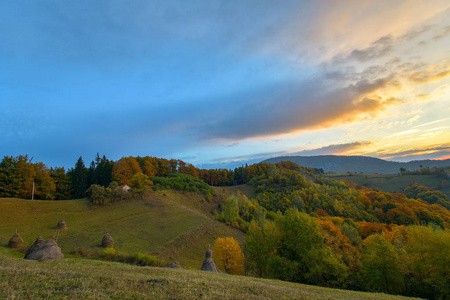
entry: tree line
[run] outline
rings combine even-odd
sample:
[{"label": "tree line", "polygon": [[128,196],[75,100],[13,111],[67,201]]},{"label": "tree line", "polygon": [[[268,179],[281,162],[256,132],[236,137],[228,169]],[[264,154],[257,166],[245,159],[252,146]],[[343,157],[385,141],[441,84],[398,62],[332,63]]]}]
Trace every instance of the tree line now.
[{"label": "tree line", "polygon": [[[149,177],[165,177],[171,174],[185,174],[199,179],[211,186],[229,186],[243,184],[248,182],[255,177],[268,174],[273,167],[267,163],[263,163],[243,166],[233,169],[201,169],[181,160],[159,158],[147,156],[143,157],[123,157],[117,161],[113,161],[98,153],[87,167],[81,155],[73,167],[67,170],[63,167],[47,167],[43,162],[35,162],[28,155],[10,156],[5,156],[0,163],[0,197],[12,197],[28,199],[32,197],[33,189],[33,181],[35,186],[34,193],[35,199],[62,200],[84,198],[88,189],[92,184],[107,188],[114,182],[118,185],[126,185],[133,187],[132,179],[134,175],[141,173]],[[321,169],[308,168],[313,173],[324,173]]]}]

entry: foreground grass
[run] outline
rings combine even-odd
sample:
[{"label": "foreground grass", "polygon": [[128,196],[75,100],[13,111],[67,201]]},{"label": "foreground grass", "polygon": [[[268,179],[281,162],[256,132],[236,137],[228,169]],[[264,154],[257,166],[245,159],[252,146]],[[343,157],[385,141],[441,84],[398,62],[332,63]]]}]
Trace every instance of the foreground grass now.
[{"label": "foreground grass", "polygon": [[407,298],[381,294],[373,294],[317,287],[272,280],[260,279],[199,271],[150,267],[139,267],[109,262],[79,259],[66,259],[59,261],[27,261],[22,259],[10,258],[0,256],[0,298],[15,299],[23,299],[27,298],[38,299],[137,299],[275,299],[405,299]]}]

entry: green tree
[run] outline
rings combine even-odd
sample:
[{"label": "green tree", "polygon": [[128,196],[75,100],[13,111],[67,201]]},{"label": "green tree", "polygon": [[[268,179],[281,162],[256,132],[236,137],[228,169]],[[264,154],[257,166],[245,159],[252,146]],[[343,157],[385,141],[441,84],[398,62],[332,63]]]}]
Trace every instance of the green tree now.
[{"label": "green tree", "polygon": [[320,226],[316,219],[304,213],[300,213],[295,209],[288,209],[285,214],[276,220],[277,227],[280,232],[280,246],[278,250],[279,258],[272,259],[269,263],[268,269],[274,277],[284,280],[329,286],[341,286],[348,276],[347,267],[335,257],[330,248],[324,244],[323,238],[320,232]]},{"label": "green tree", "polygon": [[148,176],[142,173],[136,173],[130,180],[131,185],[132,183],[133,190],[134,192],[142,197],[143,197],[149,186],[153,184],[153,183],[149,178]]},{"label": "green tree", "polygon": [[75,168],[69,170],[68,174],[71,182],[71,186],[73,191],[73,197],[76,198],[83,198],[88,187],[88,169],[87,169],[81,156],[80,156],[75,165]]},{"label": "green tree", "polygon": [[50,175],[52,178],[55,184],[55,199],[60,200],[66,200],[71,198],[72,191],[71,188],[70,180],[66,174],[65,169],[62,167],[58,167],[54,168],[50,168]]},{"label": "green tree", "polygon": [[373,234],[364,241],[365,246],[362,261],[364,273],[364,280],[368,289],[372,291],[380,291],[390,293],[401,293],[404,287],[404,283],[398,263],[399,263],[399,256],[393,245],[381,234]]},{"label": "green tree", "polygon": [[227,224],[234,226],[238,225],[239,213],[239,207],[238,196],[236,195],[232,195],[226,199],[224,205],[223,203],[223,207],[224,219]]},{"label": "green tree", "polygon": [[245,240],[245,250],[247,254],[247,269],[250,271],[255,272],[258,277],[265,277],[267,274],[267,266],[270,258],[274,256],[279,242],[279,233],[274,223],[270,221],[265,222],[264,229],[261,228],[256,221],[252,221],[249,226]]},{"label": "green tree", "polygon": [[425,298],[444,299],[450,299],[450,230],[437,228],[430,226],[412,226],[407,228],[407,238],[403,241],[405,245],[404,247],[408,255],[408,259],[410,262],[413,276],[411,279],[411,286],[412,294]]}]

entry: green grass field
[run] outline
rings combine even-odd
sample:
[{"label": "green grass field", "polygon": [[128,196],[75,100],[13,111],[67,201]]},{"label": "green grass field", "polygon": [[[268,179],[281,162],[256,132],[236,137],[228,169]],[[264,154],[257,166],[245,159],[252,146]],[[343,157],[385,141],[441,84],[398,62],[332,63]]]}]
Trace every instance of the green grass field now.
[{"label": "green grass field", "polygon": [[95,249],[100,247],[102,238],[105,232],[110,233],[114,240],[116,251],[132,254],[138,252],[155,255],[169,263],[178,259],[183,267],[199,269],[204,258],[204,252],[214,241],[218,236],[232,236],[242,243],[245,234],[212,219],[206,211],[211,209],[216,203],[207,203],[202,195],[188,194],[171,191],[155,192],[141,200],[127,200],[103,207],[92,207],[86,199],[65,201],[36,201],[7,198],[0,198],[0,253],[11,256],[19,256],[23,255],[6,249],[6,245],[16,229],[23,239],[26,247],[30,246],[36,238],[38,229],[40,235],[47,239],[52,237],[55,233],[55,228],[59,220],[64,219],[68,226],[67,230],[59,233],[58,244],[65,254],[72,252],[81,247]]},{"label": "green grass field", "polygon": [[261,279],[200,271],[151,267],[139,267],[119,263],[82,259],[65,259],[58,261],[31,261],[0,256],[0,298],[5,299],[362,299],[410,299],[410,298],[381,294],[375,294],[334,289],[284,282],[276,280]]},{"label": "green grass field", "polygon": [[[337,180],[350,180],[354,182],[359,185],[370,187],[376,187],[386,192],[398,192],[402,193],[407,186],[411,183],[416,183],[433,188],[435,188],[436,183],[441,182],[443,179],[434,175],[392,175],[370,174],[357,174],[353,173],[351,174],[326,174],[325,176],[332,179]],[[450,200],[450,186],[447,186],[446,188],[439,190],[446,194]]]}]

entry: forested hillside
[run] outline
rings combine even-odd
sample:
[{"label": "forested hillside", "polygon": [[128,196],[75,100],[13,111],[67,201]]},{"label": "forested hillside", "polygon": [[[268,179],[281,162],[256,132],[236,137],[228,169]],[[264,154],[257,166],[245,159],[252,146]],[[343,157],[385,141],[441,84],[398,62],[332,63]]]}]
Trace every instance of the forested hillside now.
[{"label": "forested hillside", "polygon": [[[248,199],[243,193],[228,197],[224,202],[218,219],[247,232],[245,247],[247,255],[247,268],[259,276],[325,286],[384,292],[435,299],[446,299],[449,295],[450,278],[448,274],[450,249],[450,212],[440,204],[431,204],[420,199],[412,199],[400,193],[390,193],[359,186],[349,181],[332,181],[290,162],[284,162],[272,166],[266,174],[254,177],[249,183],[255,187],[256,195],[254,199]],[[423,190],[412,187],[407,191],[418,195]]]}]

